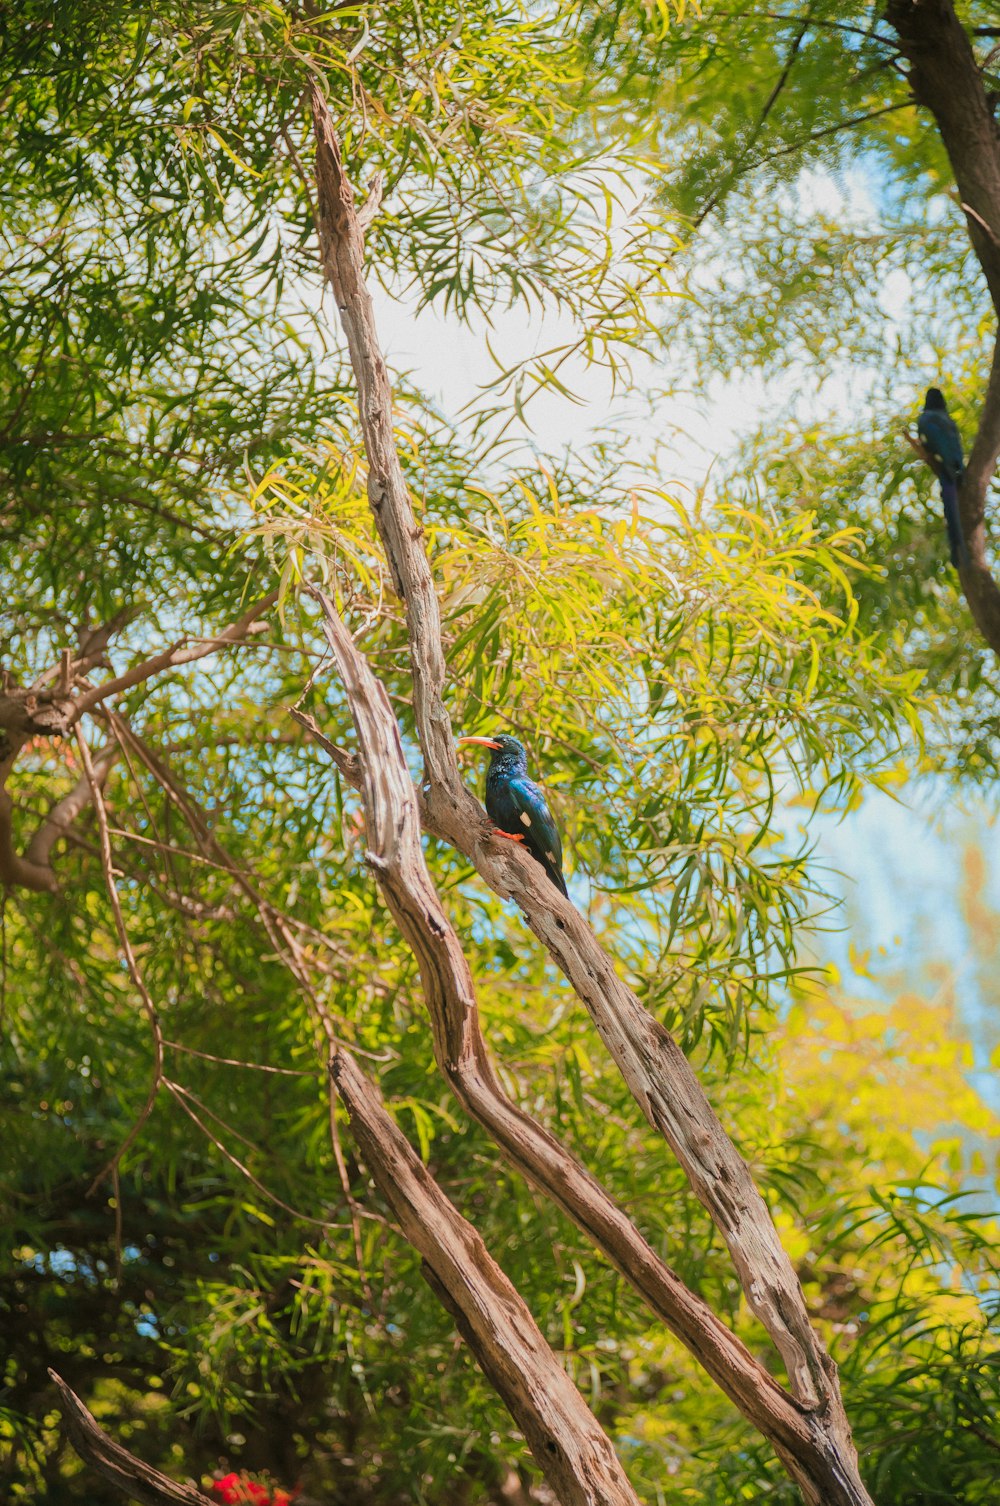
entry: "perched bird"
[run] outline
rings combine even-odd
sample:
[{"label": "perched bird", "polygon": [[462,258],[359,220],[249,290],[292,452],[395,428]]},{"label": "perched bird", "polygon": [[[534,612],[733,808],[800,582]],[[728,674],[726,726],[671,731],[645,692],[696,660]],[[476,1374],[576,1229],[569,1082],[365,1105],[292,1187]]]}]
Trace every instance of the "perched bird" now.
[{"label": "perched bird", "polygon": [[952,565],[966,567],[969,561],[960,521],[957,489],[964,473],[964,459],[961,439],[956,423],[950,416],[942,392],[935,386],[927,390],[924,409],[918,420],[918,435],[930,458],[930,462],[939,482],[948,535]]},{"label": "perched bird", "polygon": [[560,837],[541,788],[528,777],[526,749],[518,739],[507,735],[492,737],[470,736],[459,738],[459,745],[476,744],[491,748],[492,754],[486,780],[485,803],[487,812],[496,827],[495,834],[523,843],[527,850],[543,867],[549,878],[564,895],[568,894],[562,871],[562,849]]}]

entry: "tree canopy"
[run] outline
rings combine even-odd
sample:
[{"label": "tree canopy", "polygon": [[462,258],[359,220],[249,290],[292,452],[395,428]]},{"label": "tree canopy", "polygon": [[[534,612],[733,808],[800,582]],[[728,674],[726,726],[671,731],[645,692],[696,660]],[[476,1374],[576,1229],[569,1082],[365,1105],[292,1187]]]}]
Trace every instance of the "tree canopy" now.
[{"label": "tree canopy", "polygon": [[[996,312],[989,238],[1000,242],[1000,201],[970,210],[914,39],[873,5],[758,7],[424,0],[415,5],[104,4],[32,0],[3,17],[0,252],[0,1112],[5,1220],[0,1478],[11,1502],[119,1500],[64,1441],[56,1370],[118,1444],[173,1480],[261,1479],[321,1502],[515,1503],[545,1499],[524,1439],[369,1159],[328,1069],[342,1051],[365,1073],[436,1187],[483,1239],[645,1501],[801,1500],[780,1455],[602,1248],[476,1116],[442,1061],[425,962],[400,921],[372,786],[392,761],[360,736],[350,646],[384,687],[424,819],[429,876],[468,966],[500,1093],[601,1183],[656,1258],[730,1331],[791,1410],[811,1411],[727,1249],[726,1230],[589,1019],[526,865],[499,894],[488,862],[442,827],[407,565],[387,544],[376,439],[401,463],[414,559],[425,560],[441,620],[442,706],[455,731],[522,736],[563,832],[572,900],[642,1015],[676,1038],[764,1197],[820,1344],[836,1361],[865,1487],[882,1506],[992,1498],[1000,1404],[993,1202],[970,1196],[967,1134],[995,1134],[996,1123],[969,1085],[959,1023],[912,999],[883,1014],[857,1000],[806,952],[832,904],[810,826],[919,771],[988,786],[1000,725],[991,673],[991,581],[973,476],[961,504],[976,546],[969,578],[950,572],[933,480],[903,440],[929,379],[942,376],[970,444],[989,449]],[[329,289],[332,201],[315,166],[313,89],[328,105],[364,224],[364,278],[409,314],[427,305],[488,337],[506,318],[559,311],[567,343],[534,345],[462,414],[443,412],[403,373],[381,430]],[[737,370],[776,393],[760,429],[694,498],[669,485],[669,451],[615,435],[570,450],[519,441],[540,391],[572,398],[575,373],[602,364],[626,390],[646,358],[657,362],[653,413]],[[998,85],[992,7],[958,7],[984,97]]]}]

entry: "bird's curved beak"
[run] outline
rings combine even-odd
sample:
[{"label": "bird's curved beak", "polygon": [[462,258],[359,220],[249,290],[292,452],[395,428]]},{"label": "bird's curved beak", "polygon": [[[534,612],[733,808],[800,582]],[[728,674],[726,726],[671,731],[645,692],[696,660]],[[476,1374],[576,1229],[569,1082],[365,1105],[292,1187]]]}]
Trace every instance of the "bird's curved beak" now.
[{"label": "bird's curved beak", "polygon": [[480,736],[463,736],[457,739],[457,745],[460,746],[471,744],[479,745],[487,747],[493,750],[498,750],[501,744],[489,738]]}]

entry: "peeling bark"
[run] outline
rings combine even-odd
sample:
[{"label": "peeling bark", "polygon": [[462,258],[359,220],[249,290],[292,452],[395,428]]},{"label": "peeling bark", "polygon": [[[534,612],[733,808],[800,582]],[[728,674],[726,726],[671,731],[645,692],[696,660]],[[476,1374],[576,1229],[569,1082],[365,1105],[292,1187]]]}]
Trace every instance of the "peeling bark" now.
[{"label": "peeling bark", "polygon": [[441,905],[423,856],[417,795],[409,775],[394,714],[385,691],[354,644],[330,601],[317,591],[326,619],[327,634],[346,692],[363,756],[349,763],[337,748],[340,769],[363,794],[369,845],[368,857],[393,916],[417,958],[438,1064],[463,1106],[491,1135],[510,1163],[558,1205],[634,1287],[652,1312],[672,1330],[722,1390],[770,1442],[809,1503],[848,1506],[859,1498],[831,1483],[826,1423],[798,1406],[743,1344],[655,1253],[618,1204],[562,1144],[507,1097],[499,1085],[482,1033],[472,974],[459,939]]}]

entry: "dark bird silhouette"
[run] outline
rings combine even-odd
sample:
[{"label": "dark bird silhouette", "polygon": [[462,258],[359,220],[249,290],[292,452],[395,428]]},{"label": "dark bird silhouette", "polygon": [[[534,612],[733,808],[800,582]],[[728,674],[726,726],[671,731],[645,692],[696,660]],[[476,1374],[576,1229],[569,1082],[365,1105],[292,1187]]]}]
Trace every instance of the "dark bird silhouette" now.
[{"label": "dark bird silhouette", "polygon": [[965,568],[969,562],[967,550],[962,531],[958,505],[958,488],[964,474],[964,459],[961,439],[956,423],[950,416],[942,392],[935,386],[927,390],[924,409],[918,420],[918,435],[928,454],[932,468],[938,478],[947,529],[952,566]]},{"label": "dark bird silhouette", "polygon": [[541,788],[528,777],[526,750],[519,740],[506,734],[492,738],[473,736],[459,738],[459,745],[476,744],[490,748],[492,754],[486,780],[485,799],[486,810],[496,828],[495,834],[523,843],[526,849],[542,866],[553,883],[568,898],[568,893],[562,872],[562,848],[559,834]]}]

